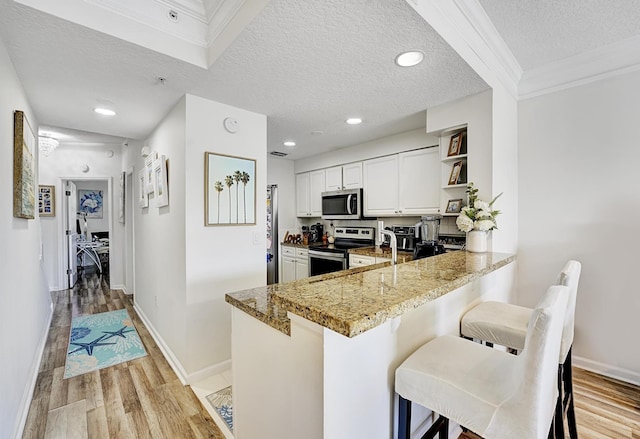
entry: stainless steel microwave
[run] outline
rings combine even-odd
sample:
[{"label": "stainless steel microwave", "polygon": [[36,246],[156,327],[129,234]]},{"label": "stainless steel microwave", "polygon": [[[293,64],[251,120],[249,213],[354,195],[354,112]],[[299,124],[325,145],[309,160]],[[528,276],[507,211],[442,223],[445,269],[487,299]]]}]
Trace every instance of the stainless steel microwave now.
[{"label": "stainless steel microwave", "polygon": [[322,219],[358,219],[362,218],[362,189],[353,189],[349,190],[335,191],[322,193]]}]

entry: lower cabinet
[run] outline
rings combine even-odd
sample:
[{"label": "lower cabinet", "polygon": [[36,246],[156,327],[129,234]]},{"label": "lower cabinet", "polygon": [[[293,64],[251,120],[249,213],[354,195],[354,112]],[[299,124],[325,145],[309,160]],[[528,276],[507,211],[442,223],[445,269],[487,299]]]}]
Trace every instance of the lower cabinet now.
[{"label": "lower cabinet", "polygon": [[349,268],[354,268],[366,266],[390,261],[390,258],[386,258],[369,256],[364,255],[350,254],[349,257]]},{"label": "lower cabinet", "polygon": [[309,276],[308,253],[307,249],[286,246],[282,246],[281,250],[282,260],[282,264],[281,283],[289,282],[305,278]]}]

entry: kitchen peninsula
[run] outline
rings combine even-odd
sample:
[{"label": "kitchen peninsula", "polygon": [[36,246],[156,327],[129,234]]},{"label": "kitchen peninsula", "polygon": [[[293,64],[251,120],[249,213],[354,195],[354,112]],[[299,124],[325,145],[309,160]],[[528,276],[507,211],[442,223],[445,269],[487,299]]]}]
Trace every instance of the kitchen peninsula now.
[{"label": "kitchen peninsula", "polygon": [[390,438],[394,434],[394,369],[420,345],[441,334],[458,334],[460,315],[481,300],[508,300],[515,267],[515,255],[495,253],[476,254],[458,251],[393,266],[386,263],[327,274],[285,284],[273,285],[227,294],[226,299],[232,306],[232,337],[234,432],[235,439],[300,437],[309,438]]}]

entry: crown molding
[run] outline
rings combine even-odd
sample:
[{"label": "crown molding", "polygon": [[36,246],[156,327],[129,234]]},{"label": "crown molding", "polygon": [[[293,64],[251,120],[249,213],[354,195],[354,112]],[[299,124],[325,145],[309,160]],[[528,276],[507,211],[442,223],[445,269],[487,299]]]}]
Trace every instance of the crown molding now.
[{"label": "crown molding", "polygon": [[518,83],[522,75],[522,69],[480,4],[477,0],[406,0],[441,36],[476,72],[490,87],[500,86],[516,99],[518,95]]},{"label": "crown molding", "polygon": [[518,87],[518,99],[526,99],[562,90],[634,71],[640,70],[640,35],[632,38],[605,46],[564,59],[547,64],[543,66],[525,71]]}]

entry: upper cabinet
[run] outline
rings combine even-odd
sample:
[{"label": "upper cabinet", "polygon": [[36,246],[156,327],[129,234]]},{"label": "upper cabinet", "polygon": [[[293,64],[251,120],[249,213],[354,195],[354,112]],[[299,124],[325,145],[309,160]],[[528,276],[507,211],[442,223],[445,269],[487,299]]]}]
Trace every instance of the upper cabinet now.
[{"label": "upper cabinet", "polygon": [[325,170],[320,170],[297,174],[296,177],[296,213],[298,217],[320,217],[322,213],[322,204],[321,193],[325,191]]},{"label": "upper cabinet", "polygon": [[374,159],[363,161],[363,180],[364,188],[363,193],[364,201],[363,205],[364,215],[370,217],[387,216],[391,216],[399,214],[398,209],[398,155],[392,155]]},{"label": "upper cabinet", "polygon": [[439,148],[433,147],[363,161],[364,202],[364,215],[372,217],[405,215],[410,216],[438,213],[440,209],[440,165]]},{"label": "upper cabinet", "polygon": [[399,154],[399,170],[398,174],[399,180],[399,213],[406,215],[418,215],[438,213],[440,208],[440,171],[439,148],[433,147]]},{"label": "upper cabinet", "polygon": [[349,164],[325,169],[325,191],[332,191],[361,188],[363,186],[362,175],[362,162],[358,162]]}]

